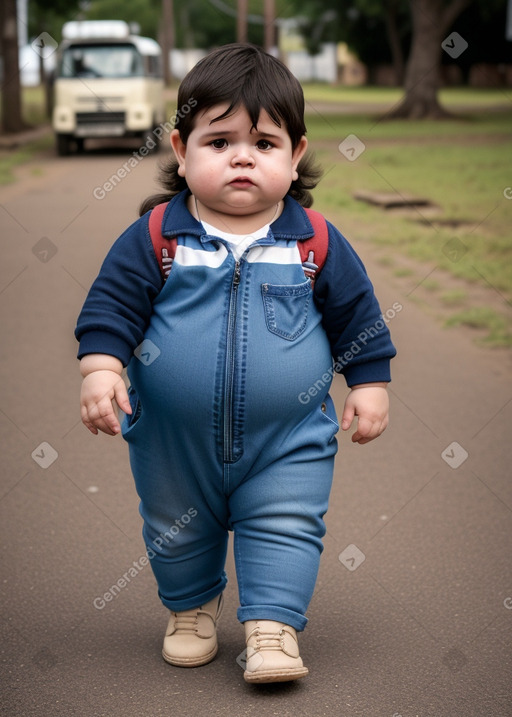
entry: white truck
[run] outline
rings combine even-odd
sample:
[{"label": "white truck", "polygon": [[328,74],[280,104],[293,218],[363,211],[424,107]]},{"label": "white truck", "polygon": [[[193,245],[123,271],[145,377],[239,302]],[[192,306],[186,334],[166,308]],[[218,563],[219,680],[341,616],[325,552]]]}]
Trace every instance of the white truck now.
[{"label": "white truck", "polygon": [[85,21],[69,22],[64,25],[54,86],[54,103],[52,122],[56,137],[58,155],[68,155],[74,150],[83,151],[85,139],[91,138],[140,137],[143,143],[154,129],[166,119],[163,94],[162,57],[160,46],[154,40],[133,34],[126,21]]}]

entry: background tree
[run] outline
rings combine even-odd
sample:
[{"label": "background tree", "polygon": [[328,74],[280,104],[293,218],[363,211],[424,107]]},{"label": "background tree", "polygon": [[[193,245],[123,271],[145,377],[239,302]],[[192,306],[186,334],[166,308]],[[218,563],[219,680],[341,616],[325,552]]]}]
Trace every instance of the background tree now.
[{"label": "background tree", "polygon": [[[296,11],[310,18],[310,24],[303,25],[306,43],[314,31],[314,18],[329,10],[337,13],[338,22],[332,22],[320,38],[320,42],[329,40],[334,35],[338,41],[345,41],[348,45],[368,67],[371,80],[373,66],[392,61],[398,81],[403,75],[405,92],[402,103],[388,116],[410,118],[447,116],[438,99],[442,64],[457,63],[467,78],[471,63],[482,62],[511,63],[511,44],[505,41],[504,34],[507,0],[382,0],[294,0]],[[444,52],[442,44],[454,30],[465,40],[460,44],[459,38],[450,38]],[[467,42],[467,48],[458,53]]]},{"label": "background tree", "polygon": [[22,119],[21,106],[21,90],[19,70],[18,37],[16,0],[3,0],[0,4],[0,18],[1,50],[3,64],[2,91],[2,128],[4,132],[13,133],[21,131],[25,126]]},{"label": "background tree", "polygon": [[80,16],[79,0],[74,0],[70,2],[69,0],[28,0],[28,34],[30,39],[36,38],[43,32],[47,32],[56,42],[60,42],[62,38],[62,28],[64,23],[70,20],[76,19]]},{"label": "background tree", "polygon": [[[173,22],[175,48],[186,49],[206,49],[236,41],[237,31],[237,0],[187,0],[187,2],[174,2]],[[92,0],[85,12],[85,19],[123,19],[129,22],[139,22],[141,34],[158,40],[162,19],[162,0],[132,0],[128,3],[124,0]],[[247,0],[249,21],[248,26],[248,42],[263,45],[264,39],[263,4],[262,0]],[[279,16],[287,6],[287,0],[276,0],[276,12]],[[257,16],[259,21],[254,22]]]},{"label": "background tree", "polygon": [[248,32],[248,0],[237,0],[237,6],[236,10],[237,14],[237,34],[236,38],[238,42],[242,43],[247,42]]},{"label": "background tree", "polygon": [[[63,24],[68,20],[74,18],[79,10],[77,4],[71,3],[67,0],[29,0],[28,7],[28,34],[31,39],[38,37],[43,32],[47,32],[56,42],[60,42]],[[39,53],[39,69],[40,83],[45,89],[45,111],[47,118],[51,116],[53,102],[51,78],[47,76],[43,53]]]},{"label": "background tree", "polygon": [[163,75],[165,84],[170,86],[173,76],[171,64],[171,54],[175,44],[174,0],[162,0],[162,21],[159,36],[159,41],[162,49],[163,63]]},{"label": "background tree", "polygon": [[[239,4],[247,14],[246,37],[247,41],[261,46],[265,46],[265,3],[261,0],[245,0],[242,4],[237,0],[188,0],[188,2],[176,3],[176,17],[177,47],[199,47],[205,49],[236,41],[241,32],[241,27],[237,25]],[[275,0],[275,14],[276,18],[290,17],[295,15],[297,6],[296,0]],[[270,31],[266,41],[270,43]],[[271,3],[267,3],[268,10]]]},{"label": "background tree", "polygon": [[[412,37],[410,53],[407,63],[404,86],[405,94],[399,106],[391,113],[390,117],[419,118],[438,118],[448,115],[447,111],[439,104],[438,93],[440,86],[440,71],[443,48],[442,44],[457,18],[475,0],[410,0],[412,24]],[[454,37],[448,43],[447,47],[452,47],[454,57],[462,48],[462,42],[466,40],[460,35],[461,39]]]},{"label": "background tree", "polygon": [[511,49],[504,36],[507,0],[410,0],[412,27],[411,47],[408,59],[404,86],[405,92],[402,102],[389,116],[397,118],[441,118],[450,114],[439,104],[438,93],[441,84],[441,69],[443,64],[456,63],[468,75],[470,65],[480,62],[511,63]]},{"label": "background tree", "polygon": [[158,39],[159,28],[162,18],[162,4],[161,0],[131,0],[127,3],[126,0],[92,0],[87,6],[83,13],[83,19],[90,20],[123,20],[128,23],[137,23],[140,28],[140,35]]},{"label": "background tree", "polygon": [[496,84],[500,82],[504,87],[506,83],[505,73],[507,65],[512,65],[512,42],[506,39],[505,32],[507,17],[507,0],[489,0],[485,2],[476,2],[470,5],[457,19],[452,29],[457,31],[460,35],[468,41],[468,48],[455,61],[444,51],[442,55],[441,69],[456,62],[460,71],[461,81],[465,83],[469,82],[472,67],[479,64],[494,65],[494,72],[485,76],[486,81],[490,84]]},{"label": "background tree", "polygon": [[407,0],[295,0],[296,13],[300,16],[299,26],[307,48],[312,55],[319,52],[323,42],[345,42],[349,47],[368,68],[370,83],[373,79],[375,66],[393,64],[397,82],[401,84],[404,73],[404,57],[409,47],[411,26]]}]

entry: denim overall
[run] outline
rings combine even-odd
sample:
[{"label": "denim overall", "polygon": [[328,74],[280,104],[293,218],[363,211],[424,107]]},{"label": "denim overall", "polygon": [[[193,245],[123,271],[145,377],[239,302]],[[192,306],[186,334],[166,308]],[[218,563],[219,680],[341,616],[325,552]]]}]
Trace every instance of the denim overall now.
[{"label": "denim overall", "polygon": [[[332,480],[338,426],[333,404],[328,394],[333,361],[309,281],[305,279],[295,238],[274,237],[271,230],[266,238],[251,244],[238,262],[223,241],[200,232],[181,232],[171,273],[153,305],[153,311],[141,350],[132,358],[128,368],[132,414],[122,422],[144,522],[143,534],[163,604],[177,612],[201,606],[223,591],[226,583],[225,563],[229,530],[234,533],[234,552],[240,600],[238,620],[273,619],[303,630],[307,622],[305,614],[314,590],[325,531],[324,521]],[[316,384],[307,403],[298,398]]]}]

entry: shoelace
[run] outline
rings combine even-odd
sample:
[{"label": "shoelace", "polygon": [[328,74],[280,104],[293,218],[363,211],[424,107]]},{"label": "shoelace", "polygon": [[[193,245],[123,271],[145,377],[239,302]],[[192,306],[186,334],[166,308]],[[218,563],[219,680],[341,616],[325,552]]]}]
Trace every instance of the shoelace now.
[{"label": "shoelace", "polygon": [[175,617],[175,623],[174,625],[176,632],[181,631],[195,632],[197,628],[198,624],[198,613],[191,615],[185,615],[178,613],[174,613]]},{"label": "shoelace", "polygon": [[275,650],[282,650],[284,647],[284,638],[283,640],[284,630],[280,630],[279,633],[263,633],[259,631],[255,634],[256,640],[255,651],[258,651],[262,649]]}]

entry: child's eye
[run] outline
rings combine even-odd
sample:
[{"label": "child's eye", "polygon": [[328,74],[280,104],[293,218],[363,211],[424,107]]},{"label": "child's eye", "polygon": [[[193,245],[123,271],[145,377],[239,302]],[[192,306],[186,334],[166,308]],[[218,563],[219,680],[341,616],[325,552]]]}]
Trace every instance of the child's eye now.
[{"label": "child's eye", "polygon": [[215,149],[224,149],[227,145],[227,141],[224,139],[215,139],[209,144]]},{"label": "child's eye", "polygon": [[262,139],[257,142],[257,145],[258,149],[263,150],[268,150],[272,148],[273,144],[267,140],[263,139]]}]

